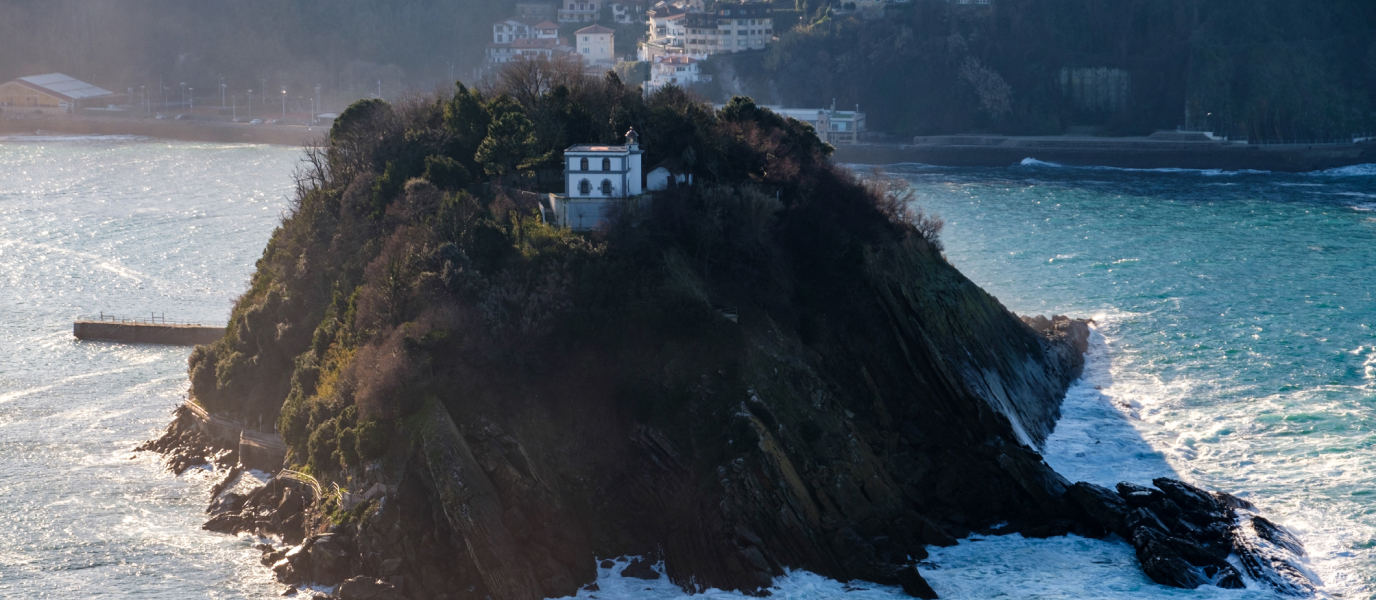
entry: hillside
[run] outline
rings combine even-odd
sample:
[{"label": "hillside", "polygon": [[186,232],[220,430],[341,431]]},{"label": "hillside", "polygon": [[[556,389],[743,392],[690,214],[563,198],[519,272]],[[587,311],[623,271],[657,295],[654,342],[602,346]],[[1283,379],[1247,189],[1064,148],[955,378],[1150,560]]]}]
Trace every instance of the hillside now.
[{"label": "hillside", "polygon": [[1058,135],[1073,126],[1102,128],[1106,133],[1139,134],[1181,126],[1256,140],[1333,138],[1376,129],[1376,5],[1362,0],[1334,0],[1300,5],[1287,1],[1113,0],[998,0],[989,4],[960,4],[934,0],[891,5],[883,20],[833,13],[842,3],[806,2],[811,17],[764,52],[724,58],[725,88],[771,103],[795,106],[852,108],[859,103],[873,129],[903,136],[979,132],[1024,135]]}]

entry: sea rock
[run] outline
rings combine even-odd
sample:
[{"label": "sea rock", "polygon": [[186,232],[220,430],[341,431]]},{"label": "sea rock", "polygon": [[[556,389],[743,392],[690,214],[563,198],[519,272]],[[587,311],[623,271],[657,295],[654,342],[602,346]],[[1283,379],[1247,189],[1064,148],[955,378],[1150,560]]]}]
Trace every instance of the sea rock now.
[{"label": "sea rock", "polygon": [[1093,519],[1102,525],[1104,529],[1128,540],[1132,539],[1132,532],[1127,523],[1128,504],[1120,495],[1106,488],[1085,482],[1078,482],[1067,489],[1067,495]]},{"label": "sea rock", "polygon": [[628,577],[646,580],[656,580],[660,578],[660,574],[654,569],[651,563],[643,558],[636,558],[619,574],[623,577]]},{"label": "sea rock", "polygon": [[1070,486],[1066,495],[1080,507],[1091,521],[1115,532],[1128,531],[1144,573],[1159,584],[1184,588],[1212,585],[1240,590],[1244,585],[1241,574],[1228,560],[1229,554],[1236,553],[1248,575],[1284,594],[1303,595],[1314,591],[1313,583],[1298,565],[1304,548],[1292,534],[1263,517],[1239,514],[1236,510],[1255,510],[1253,505],[1228,494],[1211,493],[1184,482],[1167,478],[1157,478],[1151,487],[1125,482],[1117,484],[1117,495],[1104,488],[1083,482]]},{"label": "sea rock", "polygon": [[218,496],[207,508],[206,512],[214,518],[223,514],[237,512],[243,507],[246,497],[236,493],[230,492]]},{"label": "sea rock", "polygon": [[360,576],[342,582],[334,588],[333,595],[340,600],[406,600],[404,596],[393,585],[381,580]]},{"label": "sea rock", "polygon": [[925,600],[934,600],[938,598],[937,594],[921,575],[913,565],[909,565],[901,570],[898,575],[900,584],[905,593],[913,597]]},{"label": "sea rock", "polygon": [[1233,531],[1233,543],[1235,551],[1248,575],[1253,579],[1267,584],[1283,595],[1298,596],[1308,596],[1314,593],[1316,586],[1301,566],[1300,558],[1305,552],[1293,535],[1261,516],[1251,516],[1243,519]]},{"label": "sea rock", "polygon": [[315,538],[308,551],[313,580],[322,583],[336,582],[345,579],[348,575],[351,552],[346,538],[337,534],[325,534]]}]

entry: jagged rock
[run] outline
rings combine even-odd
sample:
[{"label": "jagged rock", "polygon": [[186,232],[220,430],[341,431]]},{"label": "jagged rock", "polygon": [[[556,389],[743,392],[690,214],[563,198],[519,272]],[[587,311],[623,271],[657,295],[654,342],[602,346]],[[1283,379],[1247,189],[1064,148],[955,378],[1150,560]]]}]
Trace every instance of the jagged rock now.
[{"label": "jagged rock", "polygon": [[1127,482],[1119,482],[1116,487],[1119,494],[1130,506],[1137,507],[1147,506],[1164,497],[1164,494],[1159,490]]},{"label": "jagged rock", "polygon": [[246,497],[236,493],[231,492],[219,496],[207,507],[206,512],[214,518],[223,514],[238,512],[244,505]]},{"label": "jagged rock", "polygon": [[619,574],[623,577],[631,577],[646,580],[656,580],[660,578],[660,574],[654,569],[651,563],[643,558],[636,558]]},{"label": "jagged rock", "polygon": [[1168,499],[1185,511],[1212,513],[1222,512],[1226,508],[1212,496],[1203,490],[1183,482],[1166,478],[1155,478],[1153,483]]},{"label": "jagged rock", "polygon": [[272,566],[285,557],[286,550],[270,550],[263,553],[260,559],[261,563],[266,566]]},{"label": "jagged rock", "polygon": [[913,597],[925,600],[934,600],[938,598],[937,594],[921,575],[913,565],[909,565],[901,570],[898,575],[899,582],[904,592]]},{"label": "jagged rock", "polygon": [[1066,495],[1082,508],[1090,520],[1110,530],[1126,526],[1144,572],[1154,581],[1169,586],[1191,588],[1207,584],[1236,589],[1244,587],[1241,574],[1227,559],[1231,552],[1237,554],[1249,576],[1267,584],[1283,594],[1302,595],[1312,592],[1313,584],[1300,567],[1298,559],[1304,552],[1301,544],[1293,535],[1266,519],[1256,516],[1240,517],[1236,509],[1252,510],[1254,506],[1228,494],[1208,492],[1190,484],[1167,478],[1153,480],[1154,488],[1124,482],[1117,484],[1118,500],[1107,489],[1082,482],[1070,487]]},{"label": "jagged rock", "polygon": [[214,516],[201,526],[203,530],[229,534],[234,534],[245,529],[243,519],[239,514],[232,512],[228,512]]},{"label": "jagged rock", "polygon": [[608,569],[612,568],[615,564],[614,562],[608,559],[603,559],[599,566],[602,568]]},{"label": "jagged rock", "polygon": [[1103,526],[1108,531],[1128,540],[1132,539],[1132,531],[1127,522],[1128,504],[1120,495],[1106,488],[1085,482],[1078,482],[1067,489],[1067,495],[1091,517]]},{"label": "jagged rock", "polygon": [[290,585],[280,593],[281,596],[286,597],[295,596],[298,592],[298,588],[294,585]]},{"label": "jagged rock", "polygon": [[333,591],[333,595],[340,600],[405,600],[405,596],[393,585],[381,580],[360,576],[341,582]]},{"label": "jagged rock", "polygon": [[1314,583],[1299,565],[1303,549],[1294,537],[1270,521],[1258,516],[1253,516],[1242,520],[1234,530],[1233,547],[1248,575],[1255,580],[1268,584],[1281,594],[1293,596],[1311,596],[1315,589]]},{"label": "jagged rock", "polygon": [[322,583],[336,582],[346,578],[348,574],[351,553],[345,538],[336,534],[325,534],[315,538],[308,551],[313,580]]}]

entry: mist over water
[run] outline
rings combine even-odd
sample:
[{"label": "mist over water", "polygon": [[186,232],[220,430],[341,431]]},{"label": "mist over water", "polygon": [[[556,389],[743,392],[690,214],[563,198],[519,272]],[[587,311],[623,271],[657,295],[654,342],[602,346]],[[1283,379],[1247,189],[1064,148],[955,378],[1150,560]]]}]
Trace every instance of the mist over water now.
[{"label": "mist over water", "polygon": [[[948,259],[1016,313],[1091,316],[1099,323],[1085,378],[1070,392],[1044,455],[1067,478],[1104,484],[1169,475],[1246,497],[1299,534],[1311,553],[1311,567],[1334,597],[1370,598],[1376,578],[1376,436],[1370,430],[1376,416],[1376,167],[1303,175],[1072,169],[1032,164],[1006,169],[949,169],[906,165],[889,169],[915,184],[922,206],[945,217]],[[7,317],[0,326],[0,597],[268,598],[279,592],[249,539],[201,532],[211,475],[194,470],[178,479],[162,471],[155,457],[130,450],[162,429],[184,392],[187,349],[80,342],[71,339],[72,317],[103,312],[223,323],[285,208],[298,150],[282,147],[172,143],[134,138],[13,138],[0,138],[0,308]],[[942,597],[1271,598],[1260,590],[1175,590],[1153,584],[1142,575],[1128,544],[1073,537],[1029,541],[1015,535],[972,539],[934,552],[922,571]],[[775,598],[898,598],[899,590],[857,582],[847,585],[800,571],[778,581]],[[676,598],[684,595],[668,583],[623,579],[612,569],[601,570],[599,599]],[[709,598],[744,598],[737,594],[711,592]]]},{"label": "mist over water", "polygon": [[200,531],[212,476],[195,468],[179,479],[163,472],[156,456],[131,450],[164,427],[186,391],[186,348],[78,342],[71,336],[72,317],[100,313],[147,317],[153,311],[170,318],[223,324],[284,208],[298,149],[276,147],[186,144],[117,137],[81,138],[0,138],[0,315],[0,428],[0,598],[264,598],[278,591],[249,540]]}]

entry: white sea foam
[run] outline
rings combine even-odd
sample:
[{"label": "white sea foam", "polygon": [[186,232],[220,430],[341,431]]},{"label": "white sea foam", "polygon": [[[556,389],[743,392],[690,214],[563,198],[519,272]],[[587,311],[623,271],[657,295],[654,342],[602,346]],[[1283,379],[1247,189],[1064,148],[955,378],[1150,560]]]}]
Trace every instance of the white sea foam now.
[{"label": "white sea foam", "polygon": [[1209,176],[1227,176],[1243,174],[1270,174],[1270,171],[1249,169],[1232,170],[1212,169],[1196,169],[1167,167],[1157,168],[1140,168],[1093,165],[1078,166],[1074,165],[1066,165],[1040,160],[1029,157],[1024,159],[1018,164],[1022,166],[1106,171],[1135,172],[1170,174],[1188,173]]},{"label": "white sea foam", "polygon": [[1311,172],[1308,175],[1321,176],[1343,177],[1364,176],[1376,176],[1376,163],[1367,163]]},{"label": "white sea foam", "polygon": [[1061,417],[1045,444],[1042,453],[1048,464],[1071,481],[1083,481],[1111,487],[1119,481],[1147,482],[1156,477],[1176,477],[1175,472],[1166,461],[1163,455],[1147,442],[1138,428],[1147,425],[1129,417],[1141,406],[1126,398],[1118,396],[1112,373],[1108,340],[1095,328],[1092,332],[1083,375],[1067,392],[1061,408]]}]

